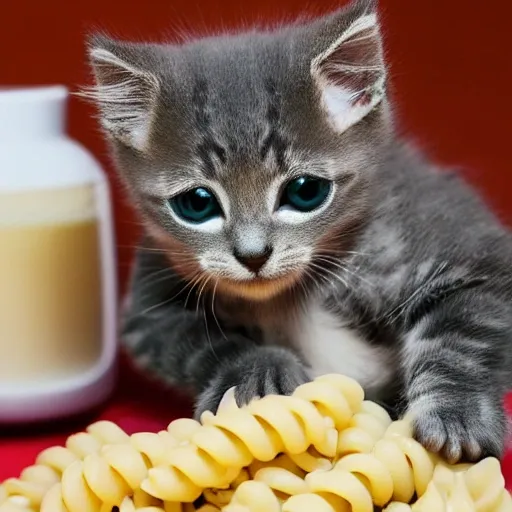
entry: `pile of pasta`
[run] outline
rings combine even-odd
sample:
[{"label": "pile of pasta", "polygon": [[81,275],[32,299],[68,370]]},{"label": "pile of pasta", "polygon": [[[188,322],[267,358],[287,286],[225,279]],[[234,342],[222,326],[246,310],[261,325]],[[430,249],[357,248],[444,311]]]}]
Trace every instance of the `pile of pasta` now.
[{"label": "pile of pasta", "polygon": [[0,512],[375,512],[493,512],[512,511],[512,499],[506,489],[498,460],[490,458],[473,465],[448,465],[412,439],[410,425],[406,420],[392,422],[386,411],[376,404],[365,400],[362,388],[353,380],[340,375],[327,375],[299,387],[292,396],[267,396],[239,409],[232,393],[215,414],[204,413],[200,422],[185,418],[172,422],[165,431],[128,435],[111,422],[99,422],[68,439],[65,447],[53,447],[41,453],[34,465],[24,470],[20,477],[3,482],[0,487]]}]

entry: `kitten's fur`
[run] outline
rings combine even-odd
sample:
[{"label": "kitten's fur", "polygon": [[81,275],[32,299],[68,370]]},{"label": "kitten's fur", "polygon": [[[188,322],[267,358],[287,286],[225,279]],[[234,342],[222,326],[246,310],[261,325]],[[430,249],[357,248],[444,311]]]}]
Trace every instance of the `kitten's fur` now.
[{"label": "kitten's fur", "polygon": [[[506,427],[502,402],[509,380],[512,328],[511,238],[478,197],[452,173],[440,170],[395,135],[385,89],[386,74],[373,1],[360,0],[327,17],[300,25],[189,42],[181,46],[125,43],[102,37],[92,40],[90,54],[97,81],[96,88],[86,93],[99,103],[102,124],[109,137],[120,173],[146,222],[147,234],[137,255],[124,326],[126,344],[138,363],[171,384],[189,388],[197,397],[197,412],[216,408],[225,391],[234,385],[240,403],[267,393],[287,393],[316,374],[339,371],[362,382],[370,398],[401,407],[415,416],[415,434],[422,443],[453,461],[502,454]],[[276,198],[286,178],[309,173],[334,180],[334,194],[322,211],[309,214],[275,211]],[[166,202],[169,197],[195,186],[209,186],[221,201],[226,219],[191,228],[174,217]],[[258,279],[233,257],[234,249],[255,255],[270,244],[274,250]]]}]

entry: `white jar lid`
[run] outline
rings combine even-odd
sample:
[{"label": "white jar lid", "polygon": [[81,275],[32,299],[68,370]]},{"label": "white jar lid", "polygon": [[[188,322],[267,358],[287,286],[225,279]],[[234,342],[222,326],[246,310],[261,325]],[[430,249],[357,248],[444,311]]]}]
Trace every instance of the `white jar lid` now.
[{"label": "white jar lid", "polygon": [[68,96],[68,91],[66,87],[57,85],[45,87],[22,87],[0,88],[0,140],[4,143],[11,140],[26,139],[30,137],[46,137],[63,134],[65,130],[65,106]]},{"label": "white jar lid", "polygon": [[90,153],[79,144],[67,137],[65,132],[68,91],[65,86],[51,86],[45,87],[13,88],[0,88],[0,194],[42,189],[71,187],[84,184],[105,181],[105,176],[102,169]]}]

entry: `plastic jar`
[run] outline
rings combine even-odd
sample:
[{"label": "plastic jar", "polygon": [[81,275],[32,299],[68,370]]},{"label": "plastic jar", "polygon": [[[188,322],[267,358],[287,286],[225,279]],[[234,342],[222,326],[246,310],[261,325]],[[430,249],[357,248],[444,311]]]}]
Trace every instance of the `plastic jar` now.
[{"label": "plastic jar", "polygon": [[45,420],[78,413],[98,404],[108,396],[114,385],[117,337],[116,332],[117,301],[115,255],[110,193],[105,173],[87,150],[66,135],[65,127],[68,92],[64,86],[11,89],[0,89],[0,423]]}]

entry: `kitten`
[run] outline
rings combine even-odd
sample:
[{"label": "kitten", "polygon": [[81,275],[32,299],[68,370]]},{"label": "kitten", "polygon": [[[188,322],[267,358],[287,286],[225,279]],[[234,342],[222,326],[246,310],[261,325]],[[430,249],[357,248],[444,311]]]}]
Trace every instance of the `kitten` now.
[{"label": "kitten", "polygon": [[416,439],[453,462],[503,454],[506,418],[501,404],[509,381],[512,328],[511,237],[472,190],[454,175],[436,167],[395,133],[387,89],[387,79],[375,2],[360,0],[324,18],[271,30],[194,40],[179,45],[122,43],[102,36],[93,39],[89,49],[97,86],[83,93],[98,103],[101,124],[108,136],[121,177],[146,224],[146,234],[135,263],[124,326],[125,341],[135,360],[153,374],[196,395],[196,411],[215,410],[225,391],[235,385],[239,404],[269,393],[291,393],[299,385],[322,373],[337,372],[353,377],[363,385],[369,398],[413,414]]}]

